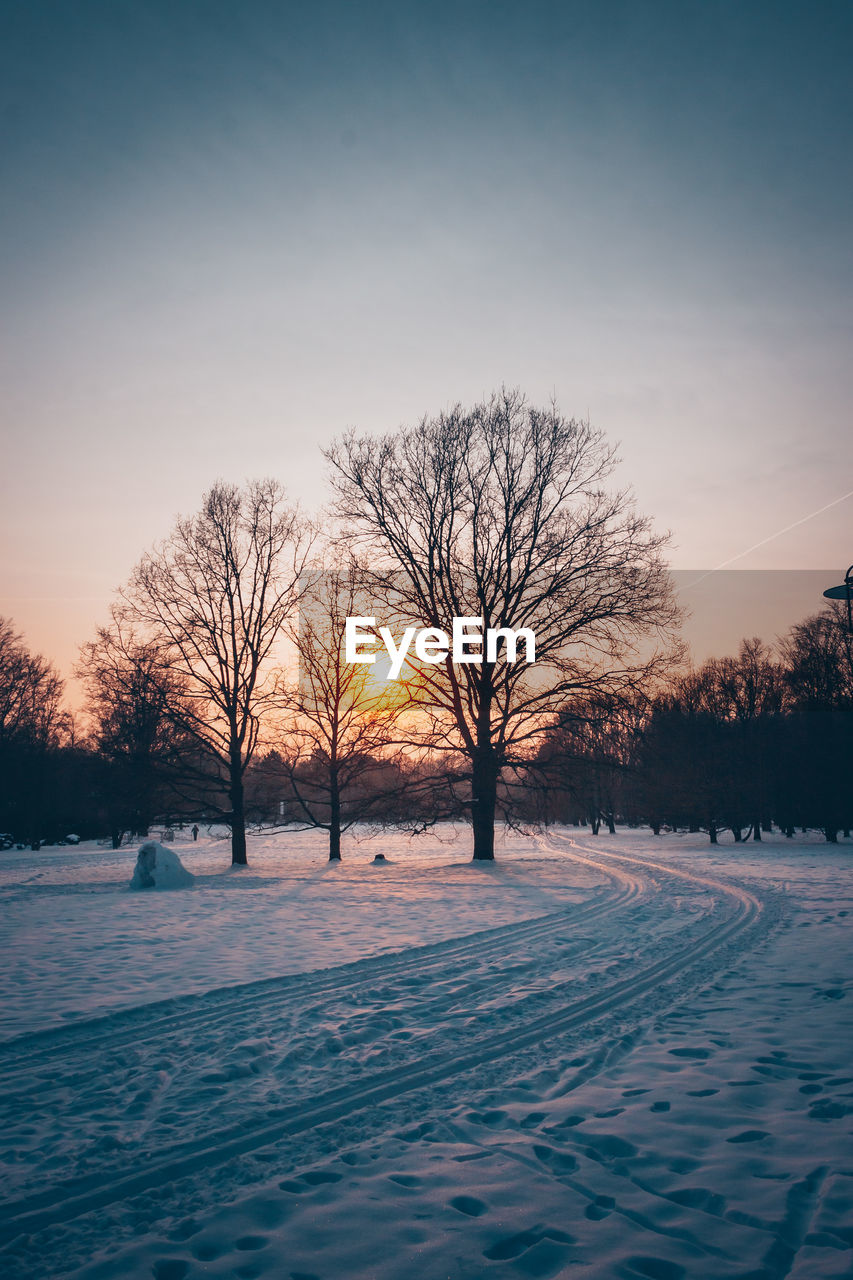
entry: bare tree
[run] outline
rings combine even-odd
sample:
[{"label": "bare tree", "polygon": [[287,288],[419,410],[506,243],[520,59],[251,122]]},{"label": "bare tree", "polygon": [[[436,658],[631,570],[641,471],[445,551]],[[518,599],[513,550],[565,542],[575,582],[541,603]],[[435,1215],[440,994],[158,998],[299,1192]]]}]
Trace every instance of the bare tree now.
[{"label": "bare tree", "polygon": [[63,705],[64,682],[55,667],[40,655],[31,653],[10,620],[0,617],[0,824],[31,840],[36,849],[50,810],[48,778],[50,759],[61,746],[70,744],[73,739],[73,720]]},{"label": "bare tree", "polygon": [[180,677],[180,704],[170,707],[177,722],[213,762],[227,784],[229,799],[233,865],[246,865],[244,774],[260,743],[263,722],[277,704],[275,651],[286,620],[298,602],[299,583],[311,542],[311,533],[295,508],[286,505],[281,487],[272,480],[251,482],[243,488],[219,482],[206,494],[200,513],[179,520],[170,536],[141,559],[123,595],[127,616],[158,649],[161,672]]},{"label": "bare tree", "polygon": [[21,738],[46,746],[54,743],[69,733],[71,728],[70,718],[62,705],[64,682],[55,667],[40,655],[30,653],[21,635],[17,633],[11,620],[0,617],[0,742]]},{"label": "bare tree", "polygon": [[95,639],[82,646],[75,674],[85,688],[90,741],[104,773],[103,792],[114,847],[119,847],[124,832],[128,830],[146,836],[158,805],[171,795],[171,783],[186,772],[187,748],[193,757],[195,745],[178,726],[185,709],[181,676],[163,664],[160,642],[141,639],[116,608],[110,625],[98,629]]},{"label": "bare tree", "polygon": [[536,666],[482,654],[461,666],[451,661],[417,669],[422,701],[432,718],[431,739],[437,750],[462,751],[470,763],[474,859],[493,859],[497,782],[503,766],[526,761],[543,733],[578,694],[613,697],[647,680],[668,661],[664,649],[649,644],[654,635],[668,645],[678,614],[661,552],[666,540],[652,533],[649,522],[636,513],[628,490],[607,492],[601,487],[615,465],[614,452],[588,423],[563,418],[554,405],[543,411],[528,405],[520,393],[506,390],[468,411],[459,407],[382,439],[348,434],[328,452],[343,528],[356,545],[371,548],[374,588],[379,592],[392,570],[395,606],[417,625],[450,630],[453,617],[477,617],[485,628],[532,629],[536,639]]},{"label": "bare tree", "polygon": [[761,841],[762,819],[767,812],[769,795],[768,761],[773,723],[784,708],[786,690],[782,666],[773,659],[771,651],[758,637],[742,640],[737,658],[724,658],[717,661],[711,688],[716,687],[724,716],[737,725],[744,778],[749,780],[749,791],[752,801],[752,834],[755,841]]},{"label": "bare tree", "polygon": [[839,829],[849,834],[852,812],[850,778],[853,771],[853,637],[849,631],[845,608],[835,602],[792,628],[780,644],[785,678],[791,704],[783,768],[784,825],[788,834],[793,834],[793,822],[819,824],[829,842],[836,843]]},{"label": "bare tree", "polygon": [[538,801],[547,818],[553,819],[555,813],[590,822],[592,834],[597,835],[603,820],[614,835],[616,816],[625,801],[625,780],[630,773],[646,710],[643,698],[620,697],[615,699],[587,696],[574,700],[555,729],[544,738],[529,769],[522,773],[522,782],[541,792]]},{"label": "bare tree", "polygon": [[692,832],[705,825],[714,844],[720,827],[729,825],[738,843],[748,823],[755,840],[761,840],[762,823],[770,823],[774,801],[776,758],[784,731],[782,722],[788,700],[783,667],[774,660],[772,652],[759,638],[743,639],[736,657],[710,658],[698,667],[679,674],[656,698],[644,732],[639,757],[639,794],[649,816],[665,813],[672,824],[686,823]]},{"label": "bare tree", "polygon": [[793,701],[799,707],[850,707],[853,703],[853,637],[848,629],[843,608],[834,602],[820,613],[811,616],[793,627],[780,644],[781,655],[786,667],[786,681]]},{"label": "bare tree", "polygon": [[388,776],[393,767],[384,757],[403,707],[398,687],[371,678],[366,667],[345,662],[346,618],[358,615],[364,605],[365,569],[354,560],[337,560],[307,574],[298,625],[292,634],[299,656],[299,677],[291,702],[294,719],[289,731],[288,778],[303,817],[310,825],[329,830],[329,861],[341,860],[341,834],[356,822],[368,820],[380,805],[386,812],[389,797]]}]

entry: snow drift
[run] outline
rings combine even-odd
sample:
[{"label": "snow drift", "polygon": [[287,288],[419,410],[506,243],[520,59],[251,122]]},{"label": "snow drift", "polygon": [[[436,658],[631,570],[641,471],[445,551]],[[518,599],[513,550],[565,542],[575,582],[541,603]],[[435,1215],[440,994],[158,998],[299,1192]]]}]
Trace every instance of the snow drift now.
[{"label": "snow drift", "polygon": [[130,886],[131,890],[154,889],[174,889],[188,887],[193,884],[195,878],[183,865],[179,857],[175,852],[156,842],[150,841],[142,845],[138,852],[137,860]]}]

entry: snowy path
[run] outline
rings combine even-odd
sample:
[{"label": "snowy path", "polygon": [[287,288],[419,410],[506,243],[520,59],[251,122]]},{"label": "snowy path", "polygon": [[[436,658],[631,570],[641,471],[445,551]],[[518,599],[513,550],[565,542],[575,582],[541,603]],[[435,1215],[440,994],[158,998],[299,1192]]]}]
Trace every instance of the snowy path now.
[{"label": "snowy path", "polygon": [[[645,846],[630,854],[557,835],[549,850],[606,876],[609,888],[593,890],[586,902],[463,937],[293,978],[269,980],[131,1010],[8,1042],[0,1051],[3,1147],[9,1189],[0,1224],[9,1264],[29,1276],[58,1274],[84,1262],[96,1245],[125,1248],[140,1221],[178,1220],[266,1181],[273,1169],[291,1176],[273,1185],[280,1200],[339,1183],[341,1174],[311,1168],[329,1152],[359,1151],[391,1142],[426,1143],[464,1097],[482,1100],[534,1072],[562,1075],[574,1063],[564,1094],[592,1088],[601,1075],[639,1052],[641,1028],[676,1006],[690,1006],[780,921],[783,896],[773,889],[744,888],[728,875],[654,860]],[[545,1166],[570,1188],[578,1157],[539,1131],[550,1111],[542,1097],[539,1111],[527,1111],[524,1159]],[[507,1266],[533,1252],[532,1274],[554,1274],[538,1256],[566,1259],[563,1227],[481,1253],[488,1262]],[[599,1150],[587,1131],[585,1150],[610,1165],[634,1150],[633,1143],[610,1133]],[[673,1046],[668,1071],[704,1064],[711,1050]],[[500,1131],[510,1121],[511,1109],[484,1106],[467,1121]],[[670,1201],[670,1205],[707,1219],[714,1192]],[[802,1184],[790,1207],[802,1217],[827,1175]],[[136,1274],[128,1258],[111,1273],[109,1264],[96,1274]],[[671,1228],[672,1239],[694,1241],[703,1234]],[[711,1231],[702,1247],[709,1258],[720,1254]],[[781,1059],[770,1057],[765,1071],[786,1073]],[[339,1257],[339,1268],[356,1275],[359,1267]],[[677,1275],[662,1266],[640,1275]],[[186,1258],[173,1274],[191,1274]],[[468,1159],[489,1157],[482,1145]]]},{"label": "snowy path", "polygon": [[69,1049],[88,1055],[177,1032],[184,1033],[197,1024],[205,1034],[218,1026],[233,1029],[235,1019],[246,1012],[255,1023],[259,1016],[269,1017],[293,1003],[356,990],[389,975],[396,978],[411,970],[422,977],[443,971],[475,956],[479,963],[488,959],[499,964],[511,949],[535,945],[538,940],[552,937],[556,930],[610,914],[641,893],[642,883],[638,877],[615,876],[611,892],[596,894],[588,906],[566,909],[494,929],[484,930],[463,937],[334,968],[217,989],[198,996],[172,999],[136,1007],[76,1026],[22,1035],[0,1047],[0,1066],[7,1080],[18,1063],[23,1076],[28,1077],[37,1063],[63,1055]]}]

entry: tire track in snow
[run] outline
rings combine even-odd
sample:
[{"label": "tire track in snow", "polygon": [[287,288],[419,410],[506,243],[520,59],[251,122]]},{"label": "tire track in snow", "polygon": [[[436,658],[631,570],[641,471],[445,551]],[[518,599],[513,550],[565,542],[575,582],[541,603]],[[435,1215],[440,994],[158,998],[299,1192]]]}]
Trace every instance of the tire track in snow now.
[{"label": "tire track in snow", "polygon": [[[67,1101],[69,1061],[83,1060],[73,1073],[75,1097],[103,1079],[106,1071],[99,1053],[128,1045],[135,1049],[150,1046],[156,1053],[170,1035],[181,1037],[181,1052],[194,1058],[205,1053],[204,1039],[251,1037],[261,1015],[270,1034],[275,1035],[274,1019],[311,1019],[313,1005],[331,996],[336,1003],[355,991],[356,1003],[388,997],[388,984],[403,983],[402,999],[411,994],[406,976],[415,965],[419,978],[430,977],[429,995],[439,1016],[453,1007],[475,1007],[507,989],[508,974],[487,964],[491,955],[512,963],[512,979],[539,966],[539,956],[529,949],[544,937],[553,942],[561,929],[599,922],[638,899],[643,891],[642,878],[606,872],[616,887],[579,906],[573,905],[548,914],[440,942],[310,973],[215,990],[202,996],[178,997],[191,1002],[190,1011],[138,1025],[138,1017],[152,1006],[142,1006],[87,1023],[59,1029],[60,1042],[54,1043],[54,1033],[35,1033],[52,1038],[39,1057],[20,1057],[18,1069],[0,1076],[0,1129],[27,1112]],[[562,936],[561,964],[598,954],[605,943]],[[484,963],[489,967],[460,980],[460,960]],[[107,1033],[82,1041],[73,1031],[108,1024]],[[146,1070],[138,1054],[132,1063],[108,1064],[138,1075]],[[61,1074],[51,1080],[51,1059],[61,1053]],[[443,984],[455,979],[458,986],[447,996],[438,995]],[[523,945],[529,950],[524,960],[511,960]],[[257,987],[269,1000],[253,998]],[[108,1030],[114,1019],[120,1022],[119,1030]],[[207,1008],[208,996],[214,996],[214,1010]],[[427,1010],[428,998],[420,998],[419,1006]],[[126,1028],[126,1017],[132,1018],[133,1028]]]},{"label": "tire track in snow", "polygon": [[33,1068],[57,1055],[65,1061],[70,1054],[84,1055],[87,1059],[103,1050],[134,1046],[173,1032],[184,1033],[199,1025],[209,1032],[222,1025],[229,1029],[242,1012],[265,1016],[277,1008],[331,994],[338,996],[371,982],[392,979],[414,970],[421,976],[434,974],[470,956],[482,959],[493,953],[505,956],[508,944],[517,948],[553,934],[556,926],[585,924],[606,917],[636,899],[643,891],[643,879],[601,866],[616,887],[585,904],[569,906],[544,915],[376,957],[369,957],[339,966],[213,989],[196,995],[173,998],[124,1009],[64,1026],[25,1034],[0,1044],[0,1081],[6,1099],[15,1074],[30,1076]]},{"label": "tire track in snow", "polygon": [[603,855],[601,850],[580,844],[572,836],[549,833],[547,839],[552,847],[570,848],[574,857],[583,864],[605,872],[614,870],[614,866],[627,864],[638,868],[655,870],[667,876],[673,876],[722,893],[744,905],[752,904],[759,913],[763,906],[753,893],[732,881],[721,880],[717,877],[686,870],[683,866],[670,863],[659,863],[643,857],[631,856],[620,851],[604,850]]},{"label": "tire track in snow", "polygon": [[[734,914],[715,922],[697,937],[621,980],[497,1034],[483,1035],[468,1048],[448,1054],[437,1051],[423,1058],[320,1093],[315,1098],[267,1112],[260,1124],[241,1122],[171,1147],[133,1173],[122,1176],[114,1170],[97,1172],[59,1182],[50,1188],[7,1204],[0,1212],[0,1242],[8,1243],[24,1232],[38,1231],[270,1146],[284,1138],[299,1134],[410,1092],[437,1085],[613,1013],[689,969],[693,969],[750,928],[761,914],[762,905],[755,895],[734,883],[625,855],[590,851],[567,837],[571,856],[631,884],[636,880],[625,866],[644,868],[701,885],[731,900]],[[705,966],[698,977],[702,986],[714,976]]]}]

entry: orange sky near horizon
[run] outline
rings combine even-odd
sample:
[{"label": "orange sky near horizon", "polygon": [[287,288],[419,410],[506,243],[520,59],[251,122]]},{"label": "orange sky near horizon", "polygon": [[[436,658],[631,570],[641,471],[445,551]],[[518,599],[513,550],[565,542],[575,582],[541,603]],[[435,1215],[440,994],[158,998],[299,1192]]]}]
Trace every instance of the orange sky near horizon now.
[{"label": "orange sky near horizon", "polygon": [[[523,6],[342,4],[290,5],[58,3],[7,6],[0,43],[0,279],[0,547],[0,612],[67,674],[140,556],[217,481],[276,476],[311,514],[329,500],[322,449],[347,428],[386,433],[459,402],[471,405],[505,384],[599,427],[620,449],[614,484],[632,486],[641,512],[672,533],[671,564],[790,572],[853,561],[852,359],[853,8],[532,0]],[[769,636],[811,609],[812,584],[777,605],[755,597],[703,613],[693,642],[698,655],[755,631]]]}]

